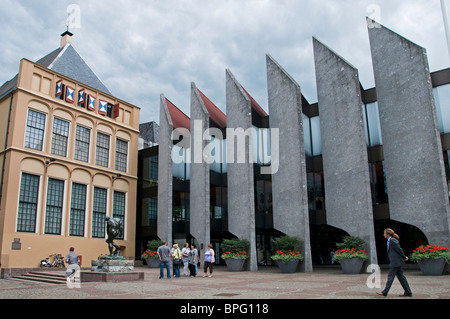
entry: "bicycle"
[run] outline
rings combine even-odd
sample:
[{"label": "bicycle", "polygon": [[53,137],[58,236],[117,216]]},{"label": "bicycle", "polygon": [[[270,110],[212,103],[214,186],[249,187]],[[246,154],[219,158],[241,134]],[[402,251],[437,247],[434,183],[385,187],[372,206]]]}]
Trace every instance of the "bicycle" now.
[{"label": "bicycle", "polygon": [[48,256],[54,258],[52,264],[51,262],[51,267],[52,267],[59,268],[57,267],[65,268],[64,258],[63,258],[61,254],[56,254],[55,252],[55,254]]}]

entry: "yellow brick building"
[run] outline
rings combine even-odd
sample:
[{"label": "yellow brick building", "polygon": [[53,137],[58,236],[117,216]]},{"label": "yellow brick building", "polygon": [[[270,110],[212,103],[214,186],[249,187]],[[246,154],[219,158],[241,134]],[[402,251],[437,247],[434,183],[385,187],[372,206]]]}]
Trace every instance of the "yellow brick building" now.
[{"label": "yellow brick building", "polygon": [[115,242],[121,246],[121,255],[134,260],[135,250],[137,166],[139,125],[139,108],[113,96],[77,52],[72,43],[72,34],[66,31],[62,36],[60,47],[35,63],[25,59],[21,59],[18,75],[0,87],[0,248],[2,270],[6,273],[9,269],[38,267],[41,260],[55,253],[66,255],[71,247],[75,247],[75,252],[82,256],[82,266],[90,267],[90,261],[108,253],[104,220],[106,216],[121,218],[124,224],[123,238]]}]

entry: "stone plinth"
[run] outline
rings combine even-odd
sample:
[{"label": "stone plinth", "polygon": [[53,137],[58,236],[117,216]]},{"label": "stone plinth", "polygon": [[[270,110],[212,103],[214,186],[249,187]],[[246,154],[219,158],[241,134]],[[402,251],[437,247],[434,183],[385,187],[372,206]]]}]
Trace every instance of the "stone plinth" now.
[{"label": "stone plinth", "polygon": [[139,281],[144,280],[144,272],[134,272],[116,273],[94,272],[81,272],[81,282],[116,282],[135,281]]},{"label": "stone plinth", "polygon": [[118,258],[102,258],[100,259],[91,261],[92,269],[91,267],[91,272],[81,272],[81,282],[111,282],[134,281],[144,280],[144,272],[134,272],[134,260],[129,260]]},{"label": "stone plinth", "polygon": [[92,272],[102,272],[109,273],[113,272],[118,273],[134,272],[134,260],[116,259],[102,258],[100,259],[92,261]]}]

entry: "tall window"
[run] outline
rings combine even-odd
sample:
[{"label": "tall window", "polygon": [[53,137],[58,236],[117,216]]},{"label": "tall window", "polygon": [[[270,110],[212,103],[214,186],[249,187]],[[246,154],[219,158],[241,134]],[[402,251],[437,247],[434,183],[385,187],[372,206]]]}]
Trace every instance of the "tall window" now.
[{"label": "tall window", "polygon": [[127,160],[128,146],[128,142],[118,139],[116,141],[116,154],[115,169],[121,171],[126,172],[127,170]]},{"label": "tall window", "polygon": [[67,149],[69,133],[69,127],[70,123],[66,121],[56,118],[54,118],[51,151],[52,154],[64,157],[68,156],[67,155]]},{"label": "tall window", "polygon": [[108,167],[109,161],[110,136],[99,132],[97,135],[97,142],[96,147],[97,145],[96,154],[96,165],[105,166],[103,167]]},{"label": "tall window", "polygon": [[142,203],[142,226],[153,226],[157,224],[157,198],[143,198]]},{"label": "tall window", "polygon": [[86,202],[86,198],[87,186],[82,184],[73,183],[72,186],[71,207],[70,220],[70,233],[69,231],[70,236],[77,236],[82,237],[84,236],[85,220]]},{"label": "tall window", "polygon": [[28,111],[28,115],[26,131],[25,142],[25,147],[28,148],[40,151],[42,151],[44,135],[46,115],[44,114],[30,109]]},{"label": "tall window", "polygon": [[89,160],[90,137],[90,129],[80,126],[77,125],[76,129],[75,146],[75,152],[74,156],[75,160],[83,161],[84,162],[88,162]]},{"label": "tall window", "polygon": [[48,182],[47,199],[46,211],[45,222],[45,233],[48,234],[61,235],[62,214],[64,193],[64,181],[49,178]]},{"label": "tall window", "polygon": [[94,190],[93,209],[92,232],[92,237],[97,238],[105,238],[105,222],[107,202],[107,190],[102,188],[95,187]]},{"label": "tall window", "polygon": [[38,200],[39,185],[41,177],[24,173],[22,175],[20,190],[19,203],[17,225],[17,232],[35,232]]},{"label": "tall window", "polygon": [[[122,221],[122,225],[125,225],[125,193],[116,191],[114,191],[113,208],[113,217],[116,218],[120,219]],[[116,239],[124,239],[123,234],[119,237]]]}]

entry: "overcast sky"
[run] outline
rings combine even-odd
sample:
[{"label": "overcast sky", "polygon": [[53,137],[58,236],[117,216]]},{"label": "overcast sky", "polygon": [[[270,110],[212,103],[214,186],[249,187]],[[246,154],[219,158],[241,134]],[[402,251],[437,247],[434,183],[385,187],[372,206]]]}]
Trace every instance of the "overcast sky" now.
[{"label": "overcast sky", "polygon": [[431,72],[450,66],[441,9],[439,0],[252,0],[97,0],[93,1],[81,0],[0,0],[0,85],[17,74],[20,60],[26,58],[35,61],[59,47],[60,35],[65,29],[63,25],[67,18],[67,6],[77,4],[80,9],[78,23],[80,28],[72,28],[75,48],[114,95],[141,108],[141,123],[152,121],[159,122],[159,97],[162,93],[189,116],[190,104],[190,83],[195,82],[198,88],[225,112],[225,69],[229,68],[236,78],[263,108],[267,110],[267,86],[265,54],[270,53],[298,83],[309,103],[317,102],[312,37],[316,37],[359,69],[360,80],[364,88],[374,87],[374,83],[368,35],[365,16],[376,17],[382,24],[427,49]]}]

